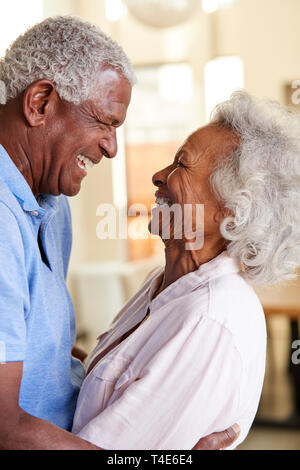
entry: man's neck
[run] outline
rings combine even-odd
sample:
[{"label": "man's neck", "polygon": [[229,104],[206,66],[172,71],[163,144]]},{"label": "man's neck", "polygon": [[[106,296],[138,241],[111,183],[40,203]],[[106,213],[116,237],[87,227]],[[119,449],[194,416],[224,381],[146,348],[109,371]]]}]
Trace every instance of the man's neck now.
[{"label": "man's neck", "polygon": [[21,115],[18,111],[19,104],[17,99],[11,101],[6,105],[0,105],[0,144],[3,146],[18,169],[24,177],[35,195],[39,192],[35,190],[33,182],[33,176],[32,165],[27,152],[25,148],[29,148],[28,135],[27,129],[21,117]]}]

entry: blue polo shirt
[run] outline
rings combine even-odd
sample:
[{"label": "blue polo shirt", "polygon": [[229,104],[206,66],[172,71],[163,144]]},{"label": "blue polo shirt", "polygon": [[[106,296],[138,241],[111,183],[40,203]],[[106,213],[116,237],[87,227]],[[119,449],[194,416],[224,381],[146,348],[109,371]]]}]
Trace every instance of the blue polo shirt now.
[{"label": "blue polo shirt", "polygon": [[[75,322],[73,305],[65,283],[71,247],[71,216],[66,196],[57,197],[46,195],[35,198],[27,182],[12,161],[4,148],[0,144],[0,346],[0,361],[5,362],[23,361],[23,371],[19,399],[20,407],[30,414],[51,422],[67,430],[71,428],[77,398],[84,373],[82,363],[70,355],[75,337]],[[38,241],[39,232],[44,254],[42,259]]]}]

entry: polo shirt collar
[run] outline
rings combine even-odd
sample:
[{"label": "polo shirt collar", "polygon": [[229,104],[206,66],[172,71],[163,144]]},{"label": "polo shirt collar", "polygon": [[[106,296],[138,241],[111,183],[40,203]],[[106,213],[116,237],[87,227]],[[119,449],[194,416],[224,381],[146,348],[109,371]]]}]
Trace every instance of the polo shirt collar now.
[{"label": "polo shirt collar", "polygon": [[14,195],[18,200],[20,204],[24,211],[33,211],[44,212],[44,209],[41,208],[36,199],[30,187],[24,177],[18,169],[2,145],[0,143],[0,178],[7,186]]}]

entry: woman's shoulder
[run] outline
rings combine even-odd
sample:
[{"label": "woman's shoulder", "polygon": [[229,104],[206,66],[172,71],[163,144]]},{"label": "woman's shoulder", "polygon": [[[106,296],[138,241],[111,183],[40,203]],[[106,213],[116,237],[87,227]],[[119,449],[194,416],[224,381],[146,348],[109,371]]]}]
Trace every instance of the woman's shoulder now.
[{"label": "woman's shoulder", "polygon": [[252,321],[253,320],[261,321],[263,317],[263,311],[262,306],[256,293],[252,286],[247,282],[242,273],[232,273],[209,281],[210,303],[209,313],[211,317],[215,316],[218,320],[230,323],[230,320],[236,317],[240,317],[243,311],[245,314],[251,314]]},{"label": "woman's shoulder", "polygon": [[249,355],[249,351],[257,352],[265,350],[266,344],[266,325],[264,313],[262,306],[258,297],[252,286],[247,282],[241,273],[235,273],[212,280],[209,284],[210,299],[209,300],[209,308],[207,312],[208,316],[221,324],[232,333],[235,343],[242,354],[246,356]]}]

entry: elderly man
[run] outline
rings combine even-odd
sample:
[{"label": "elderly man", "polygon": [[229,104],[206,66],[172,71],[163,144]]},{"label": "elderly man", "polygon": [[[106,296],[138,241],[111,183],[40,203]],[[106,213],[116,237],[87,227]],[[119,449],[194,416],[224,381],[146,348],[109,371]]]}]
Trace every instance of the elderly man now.
[{"label": "elderly man", "polygon": [[[97,28],[76,18],[60,17],[46,20],[30,29],[13,43],[0,63],[0,216],[2,222],[0,226],[0,341],[3,348],[0,369],[0,449],[98,449],[94,445],[70,433],[77,398],[84,375],[82,363],[71,355],[75,334],[74,311],[65,283],[71,246],[71,218],[66,196],[73,196],[79,192],[82,179],[86,176],[86,166],[100,163],[102,157],[113,158],[117,153],[116,129],[124,122],[135,78],[132,66],[121,48]],[[233,429],[226,432],[212,435],[200,441],[197,448],[220,448],[230,445],[236,437]]]}]

